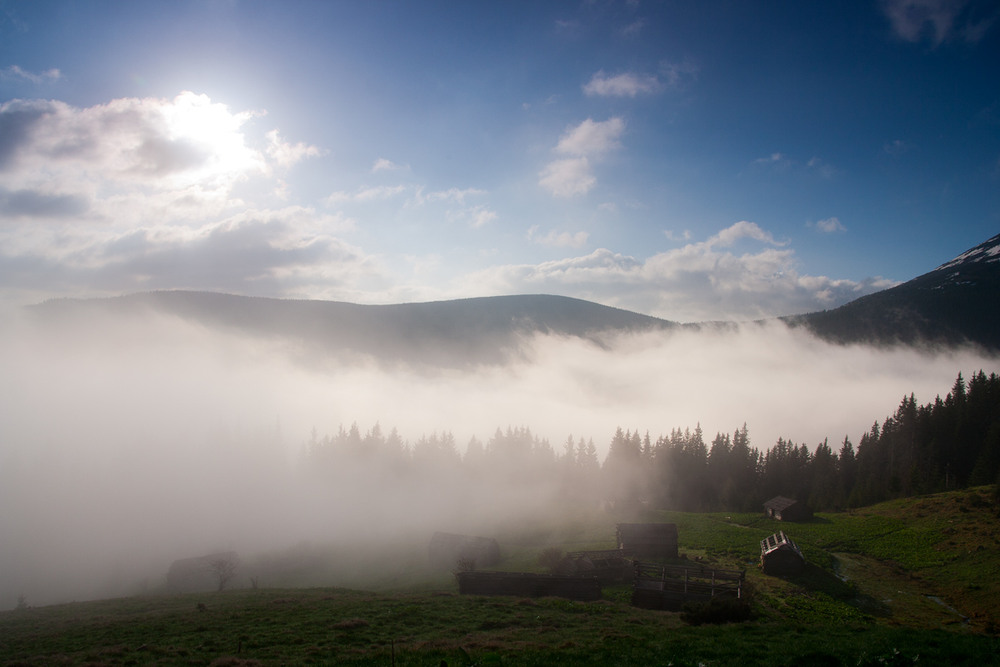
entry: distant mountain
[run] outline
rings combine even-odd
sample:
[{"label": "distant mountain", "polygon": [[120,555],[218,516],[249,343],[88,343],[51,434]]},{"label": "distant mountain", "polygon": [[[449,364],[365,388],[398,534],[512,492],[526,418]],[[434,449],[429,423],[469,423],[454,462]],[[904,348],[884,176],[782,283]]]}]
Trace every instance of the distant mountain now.
[{"label": "distant mountain", "polygon": [[[277,340],[295,347],[296,353],[310,360],[330,356],[372,356],[384,361],[448,367],[502,363],[521,354],[523,338],[537,333],[576,337],[603,346],[611,336],[623,332],[670,331],[682,328],[715,329],[726,327],[726,323],[681,324],[573,298],[547,295],[498,296],[435,302],[386,305],[363,305],[341,302],[275,299],[189,291],[160,291],[103,299],[57,299],[31,308],[40,319],[65,327],[99,326],[108,315],[135,317],[149,310],[174,316],[210,329]],[[888,290],[865,296],[833,310],[780,318],[792,327],[804,327],[823,338],[838,343],[932,345],[976,344],[1000,352],[1000,234],[929,273]]]},{"label": "distant mountain", "polygon": [[824,339],[840,343],[907,344],[914,345],[946,345],[975,344],[992,351],[1000,351],[1000,234],[927,273],[893,288],[862,297],[836,309],[784,318],[791,326],[804,326]]},{"label": "distant mountain", "polygon": [[370,355],[389,362],[399,361],[439,366],[501,363],[520,354],[522,337],[538,333],[577,337],[602,346],[610,334],[672,329],[681,325],[641,314],[569,297],[542,295],[504,296],[390,305],[363,305],[341,302],[250,297],[216,293],[183,291],[159,291],[102,299],[56,299],[31,308],[37,317],[63,326],[86,327],[110,315],[135,316],[150,311],[176,316],[212,329],[285,341],[294,344],[302,355]]}]

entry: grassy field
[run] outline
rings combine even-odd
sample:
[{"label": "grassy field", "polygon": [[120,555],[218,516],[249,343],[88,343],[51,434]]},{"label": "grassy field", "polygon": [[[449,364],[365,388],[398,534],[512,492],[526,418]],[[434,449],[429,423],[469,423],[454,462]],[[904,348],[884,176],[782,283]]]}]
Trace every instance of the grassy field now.
[{"label": "grassy field", "polygon": [[[749,621],[716,625],[689,625],[682,614],[632,608],[625,587],[605,589],[605,600],[586,603],[555,599],[459,596],[452,578],[417,570],[408,577],[399,572],[369,592],[339,588],[266,588],[183,595],[152,595],[0,612],[0,665],[440,665],[696,665],[1000,665],[997,600],[1000,589],[1000,523],[986,502],[986,489],[891,502],[851,513],[824,514],[805,524],[782,524],[754,515],[656,512],[640,518],[678,523],[682,557],[746,571],[754,615]],[[539,571],[538,554],[553,546],[568,551],[613,546],[615,517],[600,516],[555,524],[514,524],[497,535],[506,557],[500,569]],[[760,538],[783,528],[802,548],[810,564],[800,576],[782,578],[765,576],[756,568]]]}]

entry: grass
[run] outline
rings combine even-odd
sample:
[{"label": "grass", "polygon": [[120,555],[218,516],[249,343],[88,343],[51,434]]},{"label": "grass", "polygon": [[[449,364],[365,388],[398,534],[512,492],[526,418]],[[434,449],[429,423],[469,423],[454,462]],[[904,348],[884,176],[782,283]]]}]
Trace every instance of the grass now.
[{"label": "grass", "polygon": [[[378,592],[330,588],[282,588],[181,595],[152,595],[0,612],[0,665],[440,665],[684,665],[823,665],[1000,664],[995,604],[1000,588],[997,517],[964,492],[889,503],[853,512],[821,515],[807,524],[781,524],[756,515],[655,512],[649,518],[677,522],[683,555],[726,568],[746,569],[753,616],[749,622],[688,626],[680,614],[631,608],[626,587],[606,588],[604,601],[584,603],[559,599],[459,596],[450,577],[422,584],[423,570],[409,579],[399,573]],[[500,538],[506,559],[501,569],[539,569],[537,555],[553,545],[568,551],[613,546],[613,518],[602,516],[567,524],[512,526]],[[766,577],[755,567],[761,538],[781,528],[801,545],[810,565],[795,577]]]}]

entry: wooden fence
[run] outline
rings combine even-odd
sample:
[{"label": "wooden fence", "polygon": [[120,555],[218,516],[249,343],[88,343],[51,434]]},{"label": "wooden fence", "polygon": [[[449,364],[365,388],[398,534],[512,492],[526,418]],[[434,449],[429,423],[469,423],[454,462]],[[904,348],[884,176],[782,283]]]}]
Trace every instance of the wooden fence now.
[{"label": "wooden fence", "polygon": [[686,602],[706,602],[716,597],[742,598],[742,587],[745,575],[745,571],[739,571],[643,563],[636,562],[633,583],[632,605],[652,609],[680,610]]}]

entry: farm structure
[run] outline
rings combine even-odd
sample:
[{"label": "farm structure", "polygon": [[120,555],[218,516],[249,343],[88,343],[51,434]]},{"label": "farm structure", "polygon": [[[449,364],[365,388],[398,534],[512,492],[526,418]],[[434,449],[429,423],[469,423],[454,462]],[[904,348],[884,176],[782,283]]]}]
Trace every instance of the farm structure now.
[{"label": "farm structure", "polygon": [[633,571],[633,562],[624,556],[621,550],[599,550],[597,551],[583,551],[567,553],[555,568],[555,573],[565,575],[576,575],[596,577],[602,584],[619,582],[631,579]]},{"label": "farm structure", "polygon": [[715,598],[724,598],[742,599],[743,592],[742,587],[746,572],[739,571],[655,564],[636,562],[633,582],[632,605],[643,608],[678,611],[688,602],[707,602]]},{"label": "farm structure", "polygon": [[805,560],[798,546],[781,531],[761,540],[761,547],[760,566],[765,574],[775,575],[794,574],[801,572],[805,565]]},{"label": "farm structure", "polygon": [[764,503],[765,513],[767,517],[781,521],[806,521],[812,517],[812,512],[806,504],[800,501],[782,496],[777,496]]},{"label": "farm structure", "polygon": [[470,569],[482,566],[496,565],[500,560],[500,548],[498,542],[491,538],[464,535],[441,532],[435,532],[432,537],[429,546],[429,561],[433,567],[446,568],[464,567]]},{"label": "farm structure", "polygon": [[506,572],[492,572],[464,571],[456,573],[460,594],[495,596],[541,597],[560,597],[580,601],[591,601],[600,599],[602,594],[600,582],[596,577]]},{"label": "farm structure", "polygon": [[619,523],[617,527],[617,539],[618,549],[628,555],[640,558],[678,558],[678,534],[676,524],[668,523]]}]

